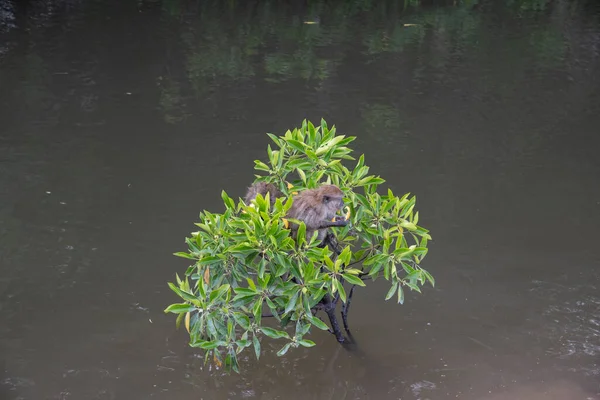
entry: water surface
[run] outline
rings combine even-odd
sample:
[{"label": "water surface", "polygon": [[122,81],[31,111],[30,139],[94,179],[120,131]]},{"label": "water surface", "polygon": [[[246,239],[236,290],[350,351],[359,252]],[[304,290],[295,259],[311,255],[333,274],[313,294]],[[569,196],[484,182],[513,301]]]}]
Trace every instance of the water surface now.
[{"label": "water surface", "polygon": [[[4,1],[0,14],[0,398],[13,399],[569,399],[600,399],[600,251],[597,244],[600,221],[600,10],[594,1],[406,1],[304,2],[132,1],[12,1]],[[239,376],[205,367],[201,353],[187,347],[187,337],[162,310],[176,299],[165,284],[187,268],[185,262],[170,255],[181,249],[201,209],[221,211],[220,190],[239,197],[252,179],[253,159],[266,157],[267,132],[282,133],[307,118],[318,121],[322,116],[342,133],[357,136],[356,149],[395,192],[416,193],[422,222],[435,237],[424,265],[437,279],[437,288],[407,295],[403,307],[383,300],[388,287],[381,282],[356,293],[350,320],[359,349],[348,353],[327,333],[313,332],[317,347],[276,356],[280,343],[264,341],[266,352],[258,363],[249,351]]]}]

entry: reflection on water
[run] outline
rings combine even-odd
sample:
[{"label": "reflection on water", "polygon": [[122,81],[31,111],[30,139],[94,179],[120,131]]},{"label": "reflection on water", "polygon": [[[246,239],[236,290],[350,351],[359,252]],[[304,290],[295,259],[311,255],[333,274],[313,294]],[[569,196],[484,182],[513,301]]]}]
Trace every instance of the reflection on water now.
[{"label": "reflection on water", "polygon": [[[562,0],[229,2],[168,0],[10,1],[0,4],[0,280],[0,399],[230,398],[283,399],[600,399],[600,308],[597,231],[600,220],[600,168],[597,131],[600,124],[600,10],[595,2]],[[165,283],[186,266],[169,254],[180,249],[200,209],[220,209],[220,189],[239,196],[252,178],[252,160],[265,156],[266,135],[296,126],[304,117],[335,123],[342,133],[357,135],[358,153],[366,153],[375,173],[385,177],[394,191],[410,191],[419,197],[421,214],[435,235],[427,268],[436,276],[437,288],[407,297],[405,307],[382,302],[387,289],[378,283],[356,293],[351,320],[358,346],[348,352],[322,331],[312,334],[318,347],[275,357],[279,343],[263,342],[267,354],[258,362],[248,353],[241,375],[232,376],[206,366],[162,309],[174,300]]]}]

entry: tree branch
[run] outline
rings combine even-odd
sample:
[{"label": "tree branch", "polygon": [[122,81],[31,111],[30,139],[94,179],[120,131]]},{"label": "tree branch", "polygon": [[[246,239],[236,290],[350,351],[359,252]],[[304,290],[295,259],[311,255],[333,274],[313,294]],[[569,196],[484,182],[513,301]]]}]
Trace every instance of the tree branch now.
[{"label": "tree branch", "polygon": [[348,325],[347,318],[350,307],[353,294],[356,287],[356,285],[352,285],[346,303],[343,304],[341,313],[342,315],[342,319],[345,331],[349,334],[350,332]]},{"label": "tree branch", "polygon": [[325,304],[324,310],[329,318],[333,333],[336,337],[336,340],[340,343],[344,343],[345,339],[339,326],[337,318],[335,314],[336,303],[332,301],[331,296],[327,294],[324,296]]}]

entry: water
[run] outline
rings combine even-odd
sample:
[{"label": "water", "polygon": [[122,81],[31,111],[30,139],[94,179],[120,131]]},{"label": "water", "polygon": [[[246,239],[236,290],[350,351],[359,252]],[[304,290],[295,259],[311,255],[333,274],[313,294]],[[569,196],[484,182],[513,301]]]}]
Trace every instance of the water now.
[{"label": "water", "polygon": [[[316,2],[119,1],[6,1],[0,6],[0,399],[15,399],[595,399],[600,398],[600,251],[597,244],[600,221],[600,136],[600,8],[592,1],[385,2]],[[249,352],[239,376],[204,367],[200,353],[187,347],[187,337],[162,310],[176,299],[165,284],[187,265],[170,254],[182,249],[200,209],[221,210],[220,189],[239,197],[252,179],[253,159],[264,158],[268,132],[280,133],[307,118],[317,121],[322,117],[344,134],[358,135],[355,148],[395,191],[416,193],[422,222],[435,238],[424,266],[437,278],[436,288],[408,295],[404,307],[382,301],[388,288],[379,283],[356,293],[350,320],[359,348],[348,353],[327,333],[313,332],[317,347],[276,357],[279,343],[264,342],[266,352],[258,363]]]}]

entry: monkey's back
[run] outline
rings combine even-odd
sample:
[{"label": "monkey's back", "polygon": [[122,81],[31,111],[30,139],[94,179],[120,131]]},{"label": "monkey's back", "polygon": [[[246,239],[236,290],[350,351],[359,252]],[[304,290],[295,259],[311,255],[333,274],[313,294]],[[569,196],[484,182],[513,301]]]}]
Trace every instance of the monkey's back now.
[{"label": "monkey's back", "polygon": [[294,203],[288,212],[288,217],[303,221],[308,229],[313,229],[319,226],[320,222],[327,218],[327,209],[323,205],[318,189],[309,189],[299,193],[294,199]]},{"label": "monkey's back", "polygon": [[246,204],[250,204],[253,199],[255,199],[258,194],[261,194],[264,198],[268,192],[270,195],[270,204],[273,205],[278,197],[282,197],[283,195],[281,191],[274,185],[270,183],[262,182],[256,182],[249,187],[245,196],[244,201]]}]

